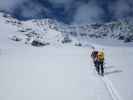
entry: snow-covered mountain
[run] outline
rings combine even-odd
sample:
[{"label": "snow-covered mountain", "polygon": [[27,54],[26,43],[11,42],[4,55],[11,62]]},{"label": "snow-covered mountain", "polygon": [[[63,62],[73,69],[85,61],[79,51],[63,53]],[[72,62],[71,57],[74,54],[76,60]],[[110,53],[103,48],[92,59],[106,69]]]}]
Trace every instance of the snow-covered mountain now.
[{"label": "snow-covered mountain", "polygon": [[[126,23],[126,21],[114,22],[105,24],[81,25],[66,25],[51,19],[36,20],[24,21],[20,21],[6,14],[0,13],[0,81],[0,100],[64,100],[132,100],[133,96],[133,90],[132,86],[133,82],[132,77],[133,72],[132,68],[133,62],[133,47],[121,46],[99,45],[102,41],[105,43],[114,42],[115,44],[119,41],[123,43],[124,45],[129,43],[124,43],[126,37],[130,37],[132,42],[132,23]],[[105,54],[104,77],[99,76],[96,72],[90,55],[92,51],[92,46],[99,50],[104,49]],[[41,48],[36,48],[33,46],[44,46]],[[87,47],[77,47],[87,44]]]},{"label": "snow-covered mountain", "polygon": [[125,20],[118,21],[109,23],[101,24],[96,24],[78,25],[70,25],[64,24],[55,20],[49,19],[37,19],[26,21],[20,21],[14,18],[7,14],[1,13],[0,16],[0,21],[1,19],[3,23],[8,26],[9,25],[15,27],[15,31],[14,34],[10,34],[10,39],[16,41],[21,41],[26,44],[33,44],[31,45],[36,46],[53,45],[57,44],[56,45],[67,43],[70,43],[74,45],[79,46],[88,44],[90,39],[98,39],[109,40],[111,39],[112,41],[117,40],[119,40],[125,42],[132,42],[133,40],[133,23],[129,21]]}]

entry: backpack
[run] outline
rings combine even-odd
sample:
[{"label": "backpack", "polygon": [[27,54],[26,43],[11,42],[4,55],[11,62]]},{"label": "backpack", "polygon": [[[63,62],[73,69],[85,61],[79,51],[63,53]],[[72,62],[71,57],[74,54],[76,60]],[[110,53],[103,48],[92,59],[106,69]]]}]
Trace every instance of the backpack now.
[{"label": "backpack", "polygon": [[102,51],[98,52],[98,53],[97,57],[98,55],[98,60],[103,62],[104,60],[104,53],[105,52]]},{"label": "backpack", "polygon": [[93,59],[97,57],[98,51],[93,51],[91,55],[91,56]]}]

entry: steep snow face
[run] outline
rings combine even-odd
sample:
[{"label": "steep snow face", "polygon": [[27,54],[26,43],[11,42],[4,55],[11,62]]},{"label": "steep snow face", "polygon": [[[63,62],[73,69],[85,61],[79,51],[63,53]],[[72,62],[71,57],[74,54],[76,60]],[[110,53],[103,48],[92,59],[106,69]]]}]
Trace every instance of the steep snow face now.
[{"label": "steep snow face", "polygon": [[13,18],[8,15],[4,14],[6,15],[0,17],[4,18],[3,23],[5,23],[5,22],[10,25],[11,25],[17,29],[14,33],[15,34],[10,34],[10,39],[15,41],[20,42],[27,44],[30,44],[36,46],[53,45],[60,45],[66,43],[77,44],[77,45],[79,44],[76,38],[77,37],[71,37],[71,35],[70,35],[64,31],[64,29],[68,29],[66,24],[60,23],[54,20],[49,19],[37,20],[23,21],[19,21]]},{"label": "steep snow face", "polygon": [[13,22],[14,21],[16,21],[9,16],[8,15],[8,19],[2,16],[6,16],[2,13],[0,13],[0,43],[1,47],[10,47],[8,46],[13,44],[11,43],[12,41],[11,42],[9,38],[11,38],[9,37],[16,33],[16,32],[18,28],[13,24],[15,23],[9,24],[8,25],[9,20]]},{"label": "steep snow face", "polygon": [[[109,23],[101,24],[97,24],[85,25],[69,26],[68,30],[71,32],[67,32],[73,35],[77,35],[80,36],[81,39],[87,38],[100,39],[107,39],[120,40],[126,42],[132,42],[133,40],[133,23],[132,23],[128,21],[122,20],[123,21],[118,21]],[[69,30],[70,29],[72,30]]]},{"label": "steep snow face", "polygon": [[57,30],[56,30],[52,28],[56,26],[53,24],[49,24],[49,19],[44,19],[46,20],[35,20],[24,22],[22,23],[24,24],[22,29],[19,30],[21,31],[25,30],[25,34],[27,37],[28,38],[32,40],[33,42],[33,40],[37,40],[37,39],[42,41],[47,42],[51,44],[60,44],[62,39],[63,39],[63,37],[62,33]]},{"label": "steep snow face", "polygon": [[[7,38],[18,42],[19,42],[19,41],[24,43],[27,44],[32,44],[33,41],[36,41],[37,44],[34,45],[36,45],[43,44],[41,45],[50,44],[60,44],[63,39],[63,36],[61,32],[57,30],[55,30],[55,26],[57,26],[56,21],[51,21],[50,19],[40,20],[33,20],[24,22],[20,21],[17,20],[13,18],[8,15],[4,14],[1,13],[1,23],[0,27],[3,33],[4,32],[8,33],[7,35],[3,35],[10,38]],[[6,28],[8,29],[5,29]]]},{"label": "steep snow face", "polygon": [[[6,14],[1,13],[0,17],[1,23],[1,27],[3,31],[1,32],[11,33],[8,35],[4,35],[9,37],[9,39],[16,41],[21,43],[28,44],[35,46],[55,45],[61,45],[67,43],[77,46],[88,46],[90,41],[92,40],[99,41],[111,41],[109,42],[115,41],[120,43],[121,41],[123,45],[125,41],[126,42],[132,42],[133,40],[133,23],[132,23],[128,21],[120,21],[109,23],[104,24],[78,25],[68,25],[55,21],[57,20],[46,19],[36,20],[24,21],[20,21]],[[5,27],[7,27],[8,31],[6,31]]]}]

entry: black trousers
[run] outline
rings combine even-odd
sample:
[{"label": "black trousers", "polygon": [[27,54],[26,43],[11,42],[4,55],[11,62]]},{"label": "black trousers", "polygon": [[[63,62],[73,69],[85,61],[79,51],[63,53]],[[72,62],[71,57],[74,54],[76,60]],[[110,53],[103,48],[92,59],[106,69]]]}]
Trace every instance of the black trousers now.
[{"label": "black trousers", "polygon": [[100,73],[103,74],[104,74],[104,65],[103,67],[104,62],[102,61],[98,61],[97,68],[98,73],[102,72]]}]

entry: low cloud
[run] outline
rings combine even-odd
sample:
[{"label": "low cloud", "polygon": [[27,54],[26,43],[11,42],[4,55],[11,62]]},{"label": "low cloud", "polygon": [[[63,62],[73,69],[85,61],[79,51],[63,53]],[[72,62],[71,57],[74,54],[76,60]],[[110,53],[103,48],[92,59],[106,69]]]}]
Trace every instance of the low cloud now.
[{"label": "low cloud", "polygon": [[0,0],[0,10],[3,10],[11,12],[15,7],[15,6],[20,4],[26,0]]},{"label": "low cloud", "polygon": [[73,1],[75,0],[48,0],[52,3],[57,4],[68,4],[72,2]]},{"label": "low cloud", "polygon": [[[49,10],[41,5],[38,4],[37,6],[35,3],[28,3],[28,5],[27,6],[23,5],[21,9],[22,9],[21,14],[23,17],[30,18],[36,18],[34,17],[39,15],[38,14],[42,12],[42,9],[44,11],[45,10],[48,14]],[[41,15],[40,14],[40,16],[41,16]]]},{"label": "low cloud", "polygon": [[109,10],[113,13],[113,17],[116,19],[120,19],[128,17],[131,17],[131,14],[133,14],[133,1],[131,0],[118,0],[115,2],[111,5],[110,4]]},{"label": "low cloud", "polygon": [[[0,10],[4,10],[10,12],[14,12],[15,8],[20,9],[21,12],[17,12],[22,14],[17,14],[20,15],[23,17],[29,17],[33,18],[39,14],[42,12],[40,11],[42,11],[49,14],[55,14],[55,17],[59,19],[59,18],[70,19],[69,21],[73,23],[91,23],[100,22],[106,20],[103,18],[110,19],[118,19],[130,17],[133,17],[133,0],[94,0],[0,0]],[[25,2],[27,3],[29,7],[25,6],[24,3]],[[49,4],[52,6],[48,7],[48,5]],[[37,3],[37,2],[41,2],[42,3]],[[48,2],[48,4],[45,3]],[[64,17],[61,17],[62,16]]]},{"label": "low cloud", "polygon": [[101,22],[101,16],[103,15],[103,11],[97,4],[93,2],[89,2],[88,4],[83,4],[79,6],[74,17],[74,23],[88,23]]}]

